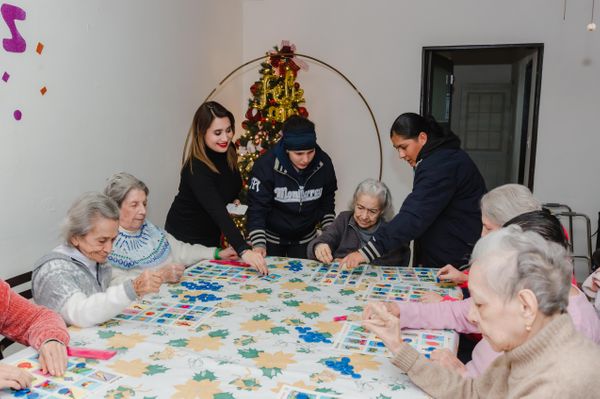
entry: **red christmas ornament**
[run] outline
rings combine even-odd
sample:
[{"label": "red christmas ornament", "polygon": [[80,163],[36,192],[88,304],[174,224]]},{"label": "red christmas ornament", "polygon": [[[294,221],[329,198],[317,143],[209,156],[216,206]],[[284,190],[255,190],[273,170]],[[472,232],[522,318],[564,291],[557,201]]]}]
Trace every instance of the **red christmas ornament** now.
[{"label": "red christmas ornament", "polygon": [[290,59],[288,63],[287,63],[290,69],[296,74],[296,73],[300,68],[294,61]]},{"label": "red christmas ornament", "polygon": [[251,122],[255,122],[261,119],[261,115],[260,111],[254,108],[249,108],[246,113],[245,115],[248,121]]},{"label": "red christmas ornament", "polygon": [[307,118],[309,114],[305,107],[298,107],[298,111],[299,115],[305,118]]},{"label": "red christmas ornament", "polygon": [[275,68],[279,66],[281,60],[281,56],[277,54],[275,54],[270,56],[270,64]]}]

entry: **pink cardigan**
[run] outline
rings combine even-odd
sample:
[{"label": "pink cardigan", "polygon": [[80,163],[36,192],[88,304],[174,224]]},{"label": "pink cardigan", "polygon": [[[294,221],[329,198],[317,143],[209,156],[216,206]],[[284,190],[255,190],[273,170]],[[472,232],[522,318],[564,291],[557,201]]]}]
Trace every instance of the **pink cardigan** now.
[{"label": "pink cardigan", "polygon": [[0,279],[0,334],[25,345],[31,346],[37,350],[45,342],[50,339],[59,341],[66,345],[69,343],[69,336],[63,319],[56,313],[44,307],[33,304],[12,290],[6,282]]},{"label": "pink cardigan", "polygon": [[[430,303],[396,302],[400,310],[400,322],[402,328],[425,329],[453,329],[460,333],[479,333],[478,327],[468,321],[468,313],[472,302],[470,298],[462,301]],[[600,345],[600,321],[592,305],[587,299],[583,293],[579,292],[577,296],[570,296],[567,310],[578,332]],[[468,377],[476,377],[482,374],[486,369],[501,353],[495,352],[484,337],[475,347],[472,353],[472,360],[466,364]]]}]

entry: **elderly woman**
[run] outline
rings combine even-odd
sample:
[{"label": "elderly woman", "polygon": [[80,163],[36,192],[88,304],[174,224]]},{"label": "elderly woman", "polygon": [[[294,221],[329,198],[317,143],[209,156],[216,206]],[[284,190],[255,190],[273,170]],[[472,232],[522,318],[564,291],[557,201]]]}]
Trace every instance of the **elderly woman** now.
[{"label": "elderly woman", "polygon": [[600,295],[597,294],[600,290],[600,269],[598,269],[588,276],[582,285],[582,288],[588,297],[594,302],[594,306],[600,318]]},{"label": "elderly woman", "polygon": [[238,257],[231,247],[221,250],[215,247],[206,247],[200,244],[188,244],[176,239],[170,234],[159,228],[146,219],[147,205],[149,190],[145,183],[130,174],[122,172],[109,177],[104,193],[116,202],[120,209],[119,224],[119,231],[111,252],[108,257],[108,263],[113,266],[112,283],[119,283],[131,278],[135,278],[145,270],[158,270],[164,282],[178,282],[186,266],[193,264],[205,259],[233,259]]},{"label": "elderly woman", "polygon": [[393,315],[381,304],[370,304],[373,315],[363,322],[364,327],[381,337],[393,355],[392,363],[406,373],[413,382],[434,398],[519,398],[523,397],[536,398],[563,397],[578,398],[589,397],[590,393],[600,392],[600,380],[597,376],[597,370],[600,365],[600,347],[577,332],[567,311],[572,265],[565,247],[547,241],[535,232],[523,232],[519,226],[509,226],[482,238],[475,246],[471,261],[470,290],[473,298],[469,314],[470,321],[477,325],[494,350],[503,354],[494,361],[480,377],[469,379],[428,360],[401,339],[400,319]]},{"label": "elderly woman", "polygon": [[[600,318],[600,296],[598,293],[600,290],[600,268],[589,275],[586,279],[582,285],[582,289],[594,304],[594,306]],[[600,249],[597,248],[592,257],[592,261],[594,265],[600,265]]]},{"label": "elderly woman", "polygon": [[119,313],[133,301],[146,294],[158,291],[162,281],[161,275],[155,271],[145,271],[137,277],[116,285],[110,285],[112,268],[106,261],[118,232],[119,209],[116,203],[105,195],[91,192],[80,196],[69,209],[63,228],[64,243],[36,262],[32,277],[32,288],[34,300],[39,304],[46,306],[58,312],[68,324],[82,327],[86,327],[106,321]]},{"label": "elderly woman", "polygon": [[[401,328],[453,329],[461,333],[479,333],[478,326],[471,323],[468,316],[469,310],[472,304],[472,298],[464,301],[424,304],[403,302],[385,304],[389,312],[400,318]],[[481,375],[500,354],[492,349],[488,341],[484,338],[473,348],[472,359],[465,365],[459,361],[453,353],[447,350],[439,350],[432,353],[431,359],[445,366],[458,372],[463,376],[474,377]],[[596,316],[593,308],[581,291],[577,287],[572,285],[570,289],[567,311],[571,317],[576,330],[600,345],[600,320]],[[557,243],[566,249],[568,248],[561,225],[557,218],[545,211],[533,211],[518,216],[508,221],[506,225],[519,225],[523,230],[536,232],[548,241]],[[367,310],[364,317],[369,317],[371,311]]]},{"label": "elderly woman", "polygon": [[[307,253],[309,259],[316,259],[324,263],[330,263],[335,259],[340,259],[352,252],[356,251],[368,242],[382,224],[393,216],[391,193],[385,184],[374,179],[366,179],[359,184],[355,190],[349,211],[341,212],[336,218],[333,223],[325,228],[322,234],[311,241],[308,246]],[[373,264],[380,265],[407,265],[410,259],[410,249],[406,245],[377,259]]]},{"label": "elderly woman", "polygon": [[[488,233],[498,229],[511,219],[526,212],[537,211],[542,209],[541,203],[533,196],[529,188],[519,184],[506,184],[495,188],[484,195],[480,201],[482,225],[481,235],[484,236]],[[468,275],[461,272],[452,265],[447,265],[439,270],[438,276],[441,280],[445,280],[453,282],[457,284],[462,284],[468,282]]]},{"label": "elderly woman", "polygon": [[[39,352],[39,360],[42,372],[57,376],[63,376],[67,365],[67,355],[66,346],[69,342],[69,336],[64,322],[59,315],[50,310],[34,304],[30,302],[12,290],[5,281],[0,280],[0,334],[10,338],[22,344],[31,346]],[[0,364],[0,389],[9,388],[18,390],[30,387],[33,380],[32,375],[14,366],[6,364]]]}]

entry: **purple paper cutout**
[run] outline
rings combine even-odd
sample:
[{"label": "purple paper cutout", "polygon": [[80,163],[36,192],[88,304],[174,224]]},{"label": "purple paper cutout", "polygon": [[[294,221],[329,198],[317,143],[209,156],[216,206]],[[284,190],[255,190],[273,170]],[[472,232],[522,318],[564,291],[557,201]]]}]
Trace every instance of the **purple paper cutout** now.
[{"label": "purple paper cutout", "polygon": [[18,109],[14,111],[13,115],[15,119],[15,120],[20,121],[22,117],[22,112]]},{"label": "purple paper cutout", "polygon": [[26,12],[22,9],[20,7],[4,3],[0,8],[0,12],[12,36],[10,39],[3,39],[3,48],[8,52],[21,53],[25,51],[26,47],[26,42],[17,29],[15,20],[26,20]]},{"label": "purple paper cutout", "polygon": [[6,82],[9,80],[10,76],[7,72],[4,72],[3,77],[2,75],[2,79],[5,83]]}]

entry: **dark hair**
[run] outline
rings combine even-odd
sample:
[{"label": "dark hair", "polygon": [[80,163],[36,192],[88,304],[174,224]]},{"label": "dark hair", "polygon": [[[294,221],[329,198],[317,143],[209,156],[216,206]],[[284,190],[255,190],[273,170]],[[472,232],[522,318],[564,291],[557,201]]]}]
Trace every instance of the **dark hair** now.
[{"label": "dark hair", "polygon": [[[227,117],[230,122],[232,130],[235,134],[235,119],[232,113],[219,103],[214,101],[209,101],[202,104],[197,110],[193,118],[192,124],[185,142],[182,162],[182,166],[189,164],[191,169],[191,158],[196,158],[203,162],[215,173],[219,173],[213,162],[209,159],[206,153],[206,145],[203,138],[210,127],[215,118],[220,118]],[[229,146],[227,153],[227,159],[228,165],[232,171],[237,167],[237,154],[234,146]]]},{"label": "dark hair", "polygon": [[427,133],[428,138],[436,138],[448,135],[444,128],[438,124],[436,120],[430,115],[424,117],[415,113],[404,113],[396,118],[390,130],[390,137],[397,135],[409,139],[416,139],[421,132]]},{"label": "dark hair", "polygon": [[282,130],[284,133],[289,130],[315,130],[315,126],[313,122],[306,118],[299,115],[293,115],[286,119],[282,127]]},{"label": "dark hair", "polygon": [[513,218],[506,222],[503,226],[504,227],[511,225],[518,225],[525,231],[532,231],[541,235],[545,240],[557,243],[567,249],[568,249],[568,244],[563,227],[558,219],[547,210],[543,209],[524,213]]}]

